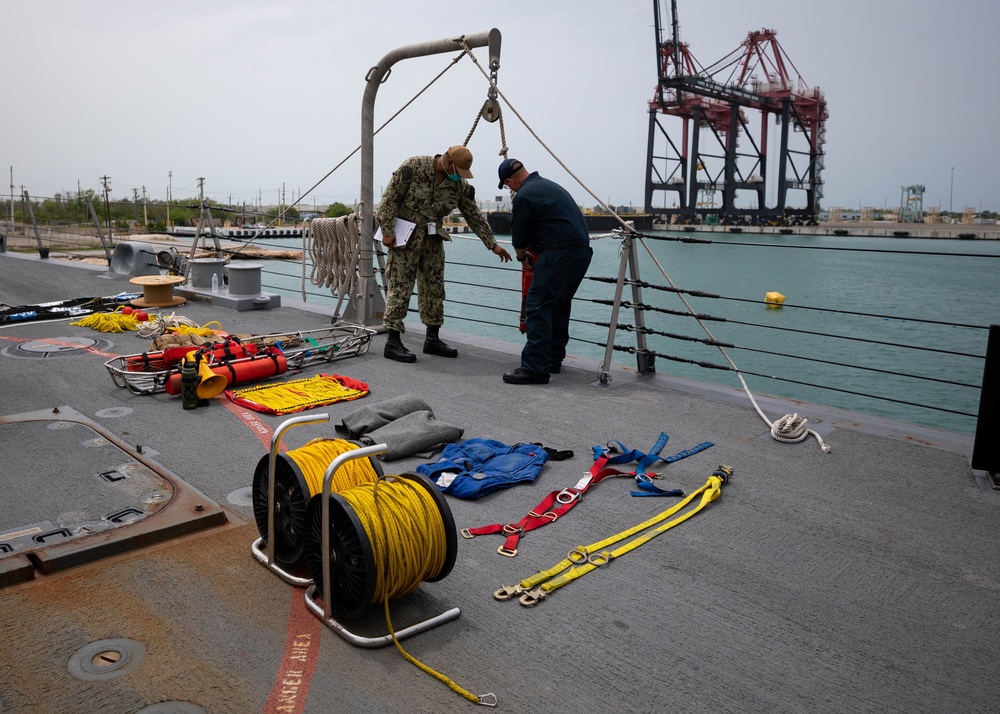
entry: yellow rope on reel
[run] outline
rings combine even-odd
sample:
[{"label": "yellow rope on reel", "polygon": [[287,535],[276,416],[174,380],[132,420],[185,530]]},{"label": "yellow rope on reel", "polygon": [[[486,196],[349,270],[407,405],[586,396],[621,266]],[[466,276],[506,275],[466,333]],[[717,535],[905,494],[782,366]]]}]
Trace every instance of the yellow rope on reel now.
[{"label": "yellow rope on reel", "polygon": [[[341,454],[361,447],[342,439],[315,438],[298,449],[288,451],[286,455],[299,466],[310,492],[309,497],[321,493],[326,469]],[[360,485],[376,483],[378,475],[369,459],[350,459],[334,472],[331,482],[331,492],[342,493]]]},{"label": "yellow rope on reel", "polygon": [[368,535],[378,569],[373,603],[406,595],[417,589],[423,580],[432,579],[441,573],[444,566],[447,548],[443,520],[432,497],[427,490],[414,482],[403,479],[388,477],[371,486],[367,485],[354,488],[340,494],[354,510]]}]

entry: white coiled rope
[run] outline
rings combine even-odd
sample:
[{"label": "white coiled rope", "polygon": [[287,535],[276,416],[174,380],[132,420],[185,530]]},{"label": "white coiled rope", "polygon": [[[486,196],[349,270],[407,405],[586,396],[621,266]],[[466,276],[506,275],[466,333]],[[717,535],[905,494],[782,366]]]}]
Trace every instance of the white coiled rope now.
[{"label": "white coiled rope", "polygon": [[137,330],[137,334],[140,338],[152,340],[160,336],[166,332],[168,328],[181,326],[193,328],[199,328],[198,324],[186,317],[182,316],[177,316],[175,312],[167,316],[159,315],[151,318],[146,322],[138,323]]},{"label": "white coiled rope", "polygon": [[332,289],[338,295],[350,294],[356,280],[357,264],[351,270],[360,237],[358,216],[356,212],[339,218],[317,218],[312,220],[310,229],[311,239],[308,244],[308,250],[313,266],[310,280],[313,285]]}]

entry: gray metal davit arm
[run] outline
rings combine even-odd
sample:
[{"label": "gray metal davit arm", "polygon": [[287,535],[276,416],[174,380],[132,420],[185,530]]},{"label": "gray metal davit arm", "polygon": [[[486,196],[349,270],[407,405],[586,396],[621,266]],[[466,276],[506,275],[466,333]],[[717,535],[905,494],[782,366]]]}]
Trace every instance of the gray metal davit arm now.
[{"label": "gray metal davit arm", "polygon": [[372,242],[374,233],[373,224],[373,158],[374,112],[375,99],[379,86],[385,79],[394,64],[401,60],[430,55],[453,52],[464,48],[463,42],[471,48],[489,46],[491,72],[499,68],[500,58],[501,32],[495,28],[486,32],[449,38],[401,47],[386,54],[367,74],[362,106],[361,139],[361,243],[358,287],[354,296],[356,303],[353,317],[364,326],[381,325],[381,314],[384,310],[384,302],[378,306],[376,296],[381,297],[374,279]]}]

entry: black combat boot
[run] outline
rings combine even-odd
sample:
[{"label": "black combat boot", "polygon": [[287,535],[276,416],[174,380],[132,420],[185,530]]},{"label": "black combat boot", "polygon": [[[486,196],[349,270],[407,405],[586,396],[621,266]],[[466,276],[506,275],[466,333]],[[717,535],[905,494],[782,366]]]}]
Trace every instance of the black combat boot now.
[{"label": "black combat boot", "polygon": [[400,362],[411,363],[416,361],[416,356],[412,353],[402,344],[399,331],[392,330],[388,330],[388,338],[384,350],[384,357],[390,359]]},{"label": "black combat boot", "polygon": [[423,353],[453,358],[458,356],[457,350],[451,347],[439,338],[439,326],[427,326],[425,340],[423,348]]}]

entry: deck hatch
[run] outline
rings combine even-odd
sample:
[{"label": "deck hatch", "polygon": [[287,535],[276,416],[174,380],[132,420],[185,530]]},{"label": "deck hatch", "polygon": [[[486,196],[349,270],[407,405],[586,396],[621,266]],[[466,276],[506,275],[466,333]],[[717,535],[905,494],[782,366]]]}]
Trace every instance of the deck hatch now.
[{"label": "deck hatch", "polygon": [[[39,572],[48,574],[227,522],[222,508],[148,458],[149,450],[142,454],[69,406],[0,418],[0,480],[3,507],[0,511],[0,560],[21,556],[28,558]],[[10,578],[0,579],[0,586],[11,583]]]}]

